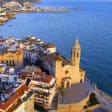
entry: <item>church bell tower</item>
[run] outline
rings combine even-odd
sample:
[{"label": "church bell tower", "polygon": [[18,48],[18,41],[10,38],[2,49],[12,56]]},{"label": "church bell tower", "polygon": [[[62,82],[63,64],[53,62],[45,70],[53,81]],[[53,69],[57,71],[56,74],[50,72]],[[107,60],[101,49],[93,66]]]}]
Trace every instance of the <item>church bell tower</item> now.
[{"label": "church bell tower", "polygon": [[79,69],[80,63],[80,56],[81,50],[80,45],[78,41],[78,37],[76,37],[76,39],[75,43],[74,43],[72,48],[71,51],[71,62],[72,66],[74,66]]}]

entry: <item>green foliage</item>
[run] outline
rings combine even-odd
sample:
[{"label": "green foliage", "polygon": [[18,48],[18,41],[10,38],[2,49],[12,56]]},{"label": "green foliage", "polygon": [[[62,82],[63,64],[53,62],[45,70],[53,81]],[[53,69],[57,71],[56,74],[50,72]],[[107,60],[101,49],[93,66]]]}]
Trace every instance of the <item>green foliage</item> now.
[{"label": "green foliage", "polygon": [[95,105],[100,103],[98,101],[95,94],[93,93],[91,93],[90,98],[88,104],[90,106]]},{"label": "green foliage", "polygon": [[66,92],[64,88],[59,88],[59,93],[60,91],[61,96],[65,96],[66,94]]},{"label": "green foliage", "polygon": [[87,109],[89,107],[86,105],[85,104],[84,109]]},{"label": "green foliage", "polygon": [[84,109],[89,108],[87,107],[93,106],[100,103],[99,102],[97,99],[95,94],[93,93],[91,93],[90,96],[89,100],[87,104],[87,105],[84,106]]},{"label": "green foliage", "polygon": [[59,92],[62,97],[62,102],[63,104],[64,97],[66,94],[66,93],[65,89],[61,87],[60,89],[59,87]]},{"label": "green foliage", "polygon": [[32,96],[33,92],[31,91],[29,92],[28,93],[23,99],[25,101],[26,101]]},{"label": "green foliage", "polygon": [[39,111],[40,112],[46,112],[48,111],[43,108],[43,107],[36,104],[34,106],[35,110]]}]

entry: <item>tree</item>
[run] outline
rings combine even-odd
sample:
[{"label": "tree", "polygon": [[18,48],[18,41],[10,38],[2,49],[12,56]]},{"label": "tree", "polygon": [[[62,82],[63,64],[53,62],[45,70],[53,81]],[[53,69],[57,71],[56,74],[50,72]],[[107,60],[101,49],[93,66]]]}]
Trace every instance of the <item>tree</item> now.
[{"label": "tree", "polygon": [[66,94],[66,92],[64,88],[60,87],[59,90],[59,92],[62,98],[62,104],[64,101],[64,97]]}]

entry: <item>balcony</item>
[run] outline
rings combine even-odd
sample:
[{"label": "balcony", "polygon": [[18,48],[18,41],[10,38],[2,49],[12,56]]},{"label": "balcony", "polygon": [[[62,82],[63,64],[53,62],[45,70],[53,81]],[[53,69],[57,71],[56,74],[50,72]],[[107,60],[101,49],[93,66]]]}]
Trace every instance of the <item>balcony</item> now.
[{"label": "balcony", "polygon": [[46,87],[41,84],[42,85],[33,84],[32,82],[32,87],[43,88],[41,89],[46,89],[50,90],[51,89],[56,85],[56,80],[52,86],[48,86]]}]

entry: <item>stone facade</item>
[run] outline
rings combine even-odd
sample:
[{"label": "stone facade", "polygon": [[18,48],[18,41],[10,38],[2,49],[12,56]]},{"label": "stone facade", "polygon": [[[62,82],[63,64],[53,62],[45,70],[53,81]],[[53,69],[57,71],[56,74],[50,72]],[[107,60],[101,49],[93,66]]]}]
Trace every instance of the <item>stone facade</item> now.
[{"label": "stone facade", "polygon": [[70,87],[72,83],[83,83],[84,81],[85,75],[85,71],[80,68],[80,57],[81,49],[77,38],[76,41],[73,46],[71,52],[71,63],[69,64],[63,64],[63,61],[57,58],[56,61],[56,67],[55,76],[57,80],[57,86],[61,87],[60,86],[67,88]]},{"label": "stone facade", "polygon": [[23,65],[23,50],[19,48],[17,50],[13,51],[7,51],[1,54],[0,55],[0,64],[8,64],[6,65],[11,66],[11,65],[14,66],[12,65],[21,66]]}]

